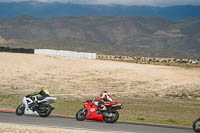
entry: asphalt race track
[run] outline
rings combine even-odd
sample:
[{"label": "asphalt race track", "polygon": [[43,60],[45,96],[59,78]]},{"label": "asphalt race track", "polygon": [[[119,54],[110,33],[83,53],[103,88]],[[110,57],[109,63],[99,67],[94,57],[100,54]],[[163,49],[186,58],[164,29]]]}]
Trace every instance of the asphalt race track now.
[{"label": "asphalt race track", "polygon": [[42,126],[54,127],[63,128],[77,128],[94,130],[113,131],[127,132],[138,133],[194,133],[194,131],[190,128],[171,127],[165,126],[157,126],[153,125],[141,124],[129,122],[121,122],[119,121],[113,124],[110,124],[102,122],[85,120],[86,121],[78,121],[75,119],[71,117],[55,116],[50,116],[46,118],[41,118],[37,116],[24,116],[26,115],[21,116],[17,116],[15,113],[11,112],[1,112],[0,110],[0,123],[9,123],[24,124]]}]

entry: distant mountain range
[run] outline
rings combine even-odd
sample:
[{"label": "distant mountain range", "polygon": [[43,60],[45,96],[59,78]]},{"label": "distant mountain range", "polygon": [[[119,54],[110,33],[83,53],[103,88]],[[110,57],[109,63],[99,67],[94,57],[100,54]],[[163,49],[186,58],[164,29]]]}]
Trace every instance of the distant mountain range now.
[{"label": "distant mountain range", "polygon": [[119,16],[123,17],[132,16],[148,16],[159,17],[173,20],[191,18],[200,18],[200,6],[179,6],[163,7],[141,6],[134,6],[116,5],[112,5],[108,6],[104,5],[89,5],[64,3],[60,3],[56,2],[52,3],[45,3],[29,1],[30,2],[0,2],[0,18],[5,18],[18,16],[24,14],[35,17],[44,18],[60,17],[67,16]]},{"label": "distant mountain range", "polygon": [[200,58],[200,19],[187,19],[174,21],[155,17],[122,17],[100,16],[65,17],[60,17],[48,19],[35,18],[27,15],[21,15],[21,16],[0,20],[0,35],[1,41],[0,46],[22,47],[27,48],[46,48],[70,50],[88,52],[96,52],[100,54],[128,55],[141,56],[168,57],[189,58]]}]

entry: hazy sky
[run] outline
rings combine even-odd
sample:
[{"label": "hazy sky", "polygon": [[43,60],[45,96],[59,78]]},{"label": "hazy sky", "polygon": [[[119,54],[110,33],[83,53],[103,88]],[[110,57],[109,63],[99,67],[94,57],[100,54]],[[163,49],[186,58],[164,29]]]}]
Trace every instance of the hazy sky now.
[{"label": "hazy sky", "polygon": [[200,5],[200,0],[0,0],[0,2],[15,2],[28,1],[45,2],[61,2],[66,3],[71,2],[69,3],[88,4],[97,4],[110,5],[114,4],[127,5],[139,5],[156,6],[166,6],[183,5]]}]

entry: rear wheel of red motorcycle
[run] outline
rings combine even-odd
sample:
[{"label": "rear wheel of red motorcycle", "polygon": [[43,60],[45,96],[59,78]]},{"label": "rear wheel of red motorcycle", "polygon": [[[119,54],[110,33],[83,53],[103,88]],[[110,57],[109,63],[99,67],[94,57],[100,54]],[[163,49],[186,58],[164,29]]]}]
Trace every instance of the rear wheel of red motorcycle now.
[{"label": "rear wheel of red motorcycle", "polygon": [[108,123],[114,123],[118,120],[119,116],[119,113],[115,110],[110,111],[112,112],[106,113],[103,117],[105,122]]},{"label": "rear wheel of red motorcycle", "polygon": [[79,110],[76,114],[76,118],[78,121],[82,121],[86,119],[87,113],[87,109],[83,108]]}]

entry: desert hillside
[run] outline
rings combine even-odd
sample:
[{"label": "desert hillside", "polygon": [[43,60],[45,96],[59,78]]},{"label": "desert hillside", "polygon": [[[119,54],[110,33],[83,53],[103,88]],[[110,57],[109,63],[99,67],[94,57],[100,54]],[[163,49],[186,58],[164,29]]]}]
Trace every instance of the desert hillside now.
[{"label": "desert hillside", "polygon": [[119,96],[122,97],[169,97],[192,98],[197,98],[200,94],[200,69],[197,68],[193,69],[189,69],[177,67],[173,67],[153,65],[148,65],[128,63],[120,62],[95,60],[77,59],[73,58],[59,57],[40,55],[25,54],[5,53],[0,53],[0,94],[8,93],[13,94],[25,94],[37,90],[41,87],[48,87],[51,93],[58,96],[80,98],[87,96],[88,97],[93,97],[99,94],[101,90],[106,90],[115,97]]},{"label": "desert hillside", "polygon": [[103,16],[59,17],[48,19],[30,17],[32,16],[23,15],[7,19],[0,19],[0,35],[7,43],[3,45],[5,46],[27,48],[41,48],[56,49],[89,52],[95,52],[99,54],[125,55],[163,57],[190,58],[200,58],[200,39],[200,19],[186,19],[173,21],[161,18],[151,17],[119,17]]}]

